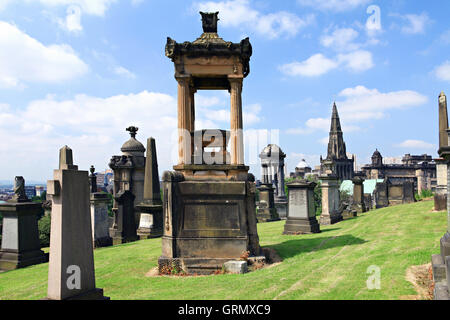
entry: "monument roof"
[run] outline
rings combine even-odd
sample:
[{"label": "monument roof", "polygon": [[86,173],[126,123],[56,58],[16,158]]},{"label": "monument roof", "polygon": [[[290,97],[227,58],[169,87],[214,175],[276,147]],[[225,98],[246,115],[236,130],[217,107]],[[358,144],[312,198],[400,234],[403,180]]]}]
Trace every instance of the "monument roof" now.
[{"label": "monument roof", "polygon": [[307,163],[305,159],[303,159],[297,164],[296,168],[311,168],[309,164]]},{"label": "monument roof", "polygon": [[145,152],[145,148],[142,143],[135,139],[136,134],[138,130],[138,128],[132,126],[126,129],[126,130],[130,132],[131,138],[123,144],[123,145],[121,149],[122,152]]},{"label": "monument roof", "polygon": [[281,158],[285,158],[286,156],[285,154],[279,146],[275,144],[270,144],[264,148],[260,155],[262,157],[270,157],[274,154],[279,154],[280,159]]},{"label": "monument roof", "polygon": [[169,37],[167,39],[167,43],[165,49],[165,55],[173,61],[178,57],[184,55],[192,57],[203,56],[211,57],[212,56],[239,56],[244,66],[244,76],[248,75],[250,71],[249,66],[250,57],[252,56],[252,47],[248,37],[244,39],[239,43],[235,43],[223,40],[217,33],[218,12],[212,13],[207,13],[199,12],[202,16],[203,34],[193,42],[186,41],[182,43],[178,43]]}]

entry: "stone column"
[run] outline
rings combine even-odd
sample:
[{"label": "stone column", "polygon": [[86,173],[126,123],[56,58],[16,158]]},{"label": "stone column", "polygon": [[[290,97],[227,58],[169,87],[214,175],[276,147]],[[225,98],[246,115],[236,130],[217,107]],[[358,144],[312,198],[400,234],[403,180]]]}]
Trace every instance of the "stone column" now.
[{"label": "stone column", "polygon": [[87,171],[78,171],[78,167],[73,165],[72,150],[66,146],[60,150],[60,162],[59,169],[54,171],[54,179],[47,182],[47,193],[52,196],[50,255],[48,278],[48,299],[53,300],[78,299],[82,300],[107,299],[103,294],[103,290],[95,288],[95,276],[91,217],[89,207],[89,179]]},{"label": "stone column", "polygon": [[353,178],[352,183],[353,181],[353,200],[352,204],[351,209],[357,213],[363,213],[367,211],[366,208],[364,198],[364,179],[358,176]]},{"label": "stone column", "polygon": [[[14,190],[15,194],[14,199],[5,203],[0,204],[0,212],[3,218],[2,243],[0,253],[0,270],[12,270],[46,262],[48,260],[41,248],[39,239],[38,224],[38,220],[37,216],[43,212],[42,204],[38,203],[33,203],[26,197],[25,190],[25,180],[21,177],[16,177]],[[20,187],[17,185],[20,181]]]},{"label": "stone column", "polygon": [[320,227],[316,218],[316,211],[314,201],[314,190],[316,183],[305,180],[300,181],[296,181],[287,184],[289,193],[289,198],[288,215],[283,234],[288,235],[292,235],[316,233],[320,233]]},{"label": "stone column", "polygon": [[230,142],[231,150],[231,165],[244,165],[244,152],[243,129],[242,104],[242,78],[229,78],[231,89],[231,144]]},{"label": "stone column", "polygon": [[424,172],[422,169],[418,169],[417,171],[416,169],[417,185],[417,190],[419,194],[424,190],[426,189],[426,181],[424,176]]},{"label": "stone column", "polygon": [[442,211],[447,209],[447,162],[443,159],[436,159],[437,182],[435,194],[434,199],[434,210],[438,211]]},{"label": "stone column", "polygon": [[329,174],[320,176],[322,183],[321,187],[322,189],[322,213],[320,219],[320,225],[328,225],[337,223],[343,220],[342,213],[339,208],[340,206],[339,181],[338,175],[333,174]]},{"label": "stone column", "polygon": [[178,141],[179,159],[178,164],[182,165],[185,164],[191,164],[191,140],[190,131],[192,123],[191,98],[190,82],[191,76],[178,76],[176,78],[178,82]]}]

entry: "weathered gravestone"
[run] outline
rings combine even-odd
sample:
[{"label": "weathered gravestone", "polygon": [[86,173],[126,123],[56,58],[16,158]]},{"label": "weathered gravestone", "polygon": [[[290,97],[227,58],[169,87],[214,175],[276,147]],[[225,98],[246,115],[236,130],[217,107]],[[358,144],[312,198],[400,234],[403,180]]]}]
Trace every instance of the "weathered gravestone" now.
[{"label": "weathered gravestone", "polygon": [[140,223],[137,232],[140,239],[145,239],[150,238],[161,237],[163,233],[163,209],[160,190],[160,185],[156,150],[155,139],[150,137],[147,141],[147,149],[145,169],[143,202],[138,205],[137,208],[140,212]]},{"label": "weathered gravestone", "polygon": [[288,235],[320,233],[320,227],[317,221],[314,199],[314,190],[316,183],[305,180],[298,180],[287,184],[288,190],[288,215],[283,234]]},{"label": "weathered gravestone", "polygon": [[388,188],[387,181],[385,181],[376,184],[375,197],[375,205],[377,209],[382,208],[384,208],[389,206],[388,193]]},{"label": "weathered gravestone", "polygon": [[447,209],[447,160],[440,158],[439,159],[435,159],[436,165],[437,178],[437,182],[436,189],[434,197],[434,210],[439,211],[443,211]]},{"label": "weathered gravestone", "polygon": [[43,213],[42,205],[39,203],[34,203],[29,200],[25,193],[25,180],[21,177],[15,177],[14,190],[15,194],[12,200],[5,203],[0,204],[0,212],[3,216],[2,243],[0,253],[0,270],[9,270],[26,267],[32,265],[39,264],[48,261],[43,251],[40,250],[40,245],[38,229],[38,215]]},{"label": "weathered gravestone", "polygon": [[112,245],[112,239],[109,234],[109,224],[108,207],[110,200],[107,193],[103,193],[97,192],[97,182],[95,174],[94,175],[95,167],[91,166],[89,179],[90,181],[90,188],[91,192],[90,197],[91,219],[92,226],[93,240],[94,247],[104,247]]},{"label": "weathered gravestone", "polygon": [[258,188],[259,192],[259,199],[260,199],[258,207],[257,216],[258,222],[266,222],[279,221],[280,219],[276,210],[274,200],[274,189],[272,184],[263,184]]},{"label": "weathered gravestone", "polygon": [[95,275],[93,251],[93,244],[89,197],[89,179],[87,171],[79,171],[77,166],[73,165],[72,150],[66,146],[60,150],[59,170],[54,170],[54,180],[49,180],[47,184],[47,193],[52,196],[52,202],[50,248],[50,257],[48,277],[48,292],[47,299],[52,300],[103,300],[108,298],[103,296],[103,290],[95,287]]},{"label": "weathered gravestone", "polygon": [[339,182],[337,175],[331,172],[327,172],[329,173],[319,176],[322,182],[321,186],[322,194],[322,213],[320,217],[320,225],[329,225],[337,223],[343,220],[342,212],[340,207],[340,203]]},{"label": "weathered gravestone", "polygon": [[113,239],[113,244],[115,245],[130,242],[137,241],[138,239],[136,228],[134,210],[134,204],[135,196],[131,191],[127,190],[125,191],[120,191],[114,198],[117,204],[118,208],[114,208],[114,223],[110,231],[110,235]]},{"label": "weathered gravestone", "polygon": [[352,210],[356,211],[358,213],[363,213],[367,211],[366,206],[364,199],[364,182],[365,180],[360,176],[356,176],[352,179],[353,185],[353,193]]}]

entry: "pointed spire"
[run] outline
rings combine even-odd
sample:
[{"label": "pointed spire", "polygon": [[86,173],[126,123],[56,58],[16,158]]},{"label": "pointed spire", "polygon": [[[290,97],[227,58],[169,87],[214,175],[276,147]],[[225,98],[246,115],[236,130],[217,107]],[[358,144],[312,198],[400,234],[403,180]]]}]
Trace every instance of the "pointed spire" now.
[{"label": "pointed spire", "polygon": [[144,202],[146,202],[153,205],[157,205],[161,204],[160,185],[157,159],[155,139],[151,137],[147,141],[147,149],[145,169],[144,188],[144,192],[143,196]]},{"label": "pointed spire", "polygon": [[447,99],[443,91],[440,95],[439,98],[439,144],[440,148],[448,146],[448,135],[447,131],[448,127],[448,118],[447,103]]},{"label": "pointed spire", "polygon": [[341,127],[340,120],[337,108],[335,101],[333,105],[333,106],[331,122],[331,127],[330,131],[333,132],[340,132],[342,131]]}]

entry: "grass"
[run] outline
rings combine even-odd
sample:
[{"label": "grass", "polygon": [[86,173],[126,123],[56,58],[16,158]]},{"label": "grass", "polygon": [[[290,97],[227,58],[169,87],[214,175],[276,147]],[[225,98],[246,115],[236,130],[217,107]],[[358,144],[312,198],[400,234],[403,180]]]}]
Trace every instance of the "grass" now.
[{"label": "grass", "polygon": [[[113,299],[256,299],[323,299],[338,300],[345,299],[396,300],[404,296],[416,294],[413,285],[405,279],[406,271],[410,266],[430,263],[431,255],[439,252],[439,239],[445,233],[448,215],[444,212],[432,212],[433,202],[423,201],[418,203],[376,210],[332,226],[323,227],[321,234],[296,236],[282,236],[284,221],[258,225],[261,246],[275,248],[284,261],[280,264],[243,275],[233,275],[229,274],[199,277],[145,277],[146,272],[157,266],[157,259],[161,252],[161,239],[154,239],[95,250],[95,260],[97,287],[104,289],[105,294]],[[39,299],[46,296],[48,263],[0,274],[0,299]],[[381,290],[367,290],[367,268],[372,265],[381,267]]]}]

